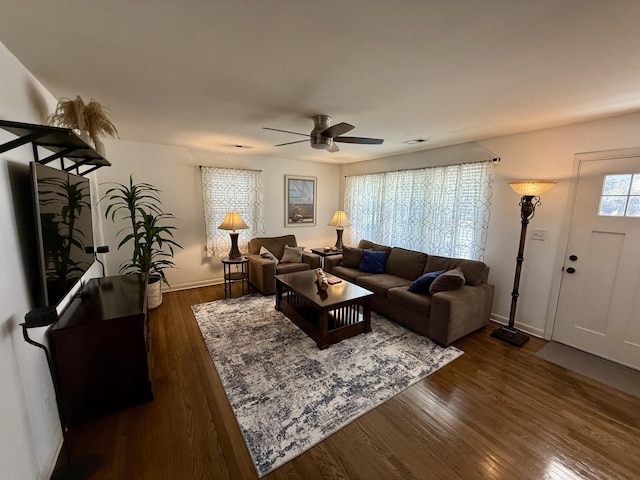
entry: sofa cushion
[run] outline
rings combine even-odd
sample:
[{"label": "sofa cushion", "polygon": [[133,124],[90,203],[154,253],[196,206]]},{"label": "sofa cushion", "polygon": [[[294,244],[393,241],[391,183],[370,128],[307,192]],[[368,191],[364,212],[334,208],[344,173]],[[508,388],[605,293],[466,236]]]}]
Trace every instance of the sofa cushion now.
[{"label": "sofa cushion", "polygon": [[464,259],[444,257],[429,255],[426,264],[424,273],[439,270],[443,270],[447,271],[452,269],[459,268],[464,273],[465,279],[467,284],[476,286],[486,282],[488,274],[488,266],[484,263],[480,261]]},{"label": "sofa cushion", "polygon": [[276,274],[282,274],[295,272],[309,270],[310,266],[306,263],[301,262],[293,263],[285,263],[281,262],[276,265]]},{"label": "sofa cushion", "polygon": [[342,260],[340,265],[347,268],[352,268],[359,269],[361,258],[362,253],[362,249],[353,247],[342,246]]},{"label": "sofa cushion", "polygon": [[348,281],[352,283],[357,283],[356,279],[362,276],[367,276],[372,274],[362,272],[357,268],[353,268],[343,267],[342,265],[338,265],[333,267],[330,273]]},{"label": "sofa cushion", "polygon": [[257,237],[250,240],[248,245],[250,254],[259,254],[261,246],[263,246],[275,255],[278,259],[282,258],[284,251],[284,246],[288,245],[293,247],[297,246],[297,243],[295,235],[283,235],[285,236],[271,237]]},{"label": "sofa cushion", "polygon": [[281,259],[281,263],[298,263],[302,262],[302,253],[305,247],[290,247],[289,245],[285,245],[284,248],[283,255]]},{"label": "sofa cushion", "polygon": [[394,304],[409,308],[425,318],[429,318],[431,309],[432,297],[426,293],[414,293],[407,290],[407,288],[401,287],[397,287],[391,288],[387,291],[387,297],[388,301]]},{"label": "sofa cushion", "polygon": [[385,263],[387,253],[383,251],[362,250],[360,263],[359,270],[366,273],[371,273],[380,274],[384,273]]},{"label": "sofa cushion", "polygon": [[372,291],[377,295],[386,298],[388,290],[395,287],[402,287],[406,290],[411,281],[404,278],[384,273],[383,274],[367,275],[357,277],[356,284]]},{"label": "sofa cushion", "polygon": [[405,249],[396,247],[391,249],[386,262],[385,272],[394,275],[402,277],[412,281],[423,275],[428,255],[425,253]]},{"label": "sofa cushion", "polygon": [[363,239],[359,241],[358,248],[363,249],[378,251],[383,251],[387,252],[387,254],[391,251],[391,247],[379,244],[366,240]]},{"label": "sofa cushion", "polygon": [[263,258],[269,259],[273,261],[277,264],[279,261],[277,257],[271,252],[263,246],[261,246],[260,249],[260,256]]},{"label": "sofa cushion", "polygon": [[443,271],[436,271],[434,272],[430,272],[423,275],[411,283],[408,289],[409,292],[418,293],[428,293],[431,285],[435,279],[439,276],[445,272]]},{"label": "sofa cushion", "polygon": [[431,295],[443,291],[456,290],[462,287],[465,283],[465,278],[462,270],[457,268],[445,272],[438,276],[431,284],[429,291]]}]

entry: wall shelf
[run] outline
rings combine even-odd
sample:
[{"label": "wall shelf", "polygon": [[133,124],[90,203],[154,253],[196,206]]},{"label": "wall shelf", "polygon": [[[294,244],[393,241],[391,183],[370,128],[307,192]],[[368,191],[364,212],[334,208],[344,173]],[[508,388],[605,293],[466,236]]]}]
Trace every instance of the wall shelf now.
[{"label": "wall shelf", "polygon": [[[84,175],[101,167],[111,165],[111,163],[98,153],[78,136],[72,129],[66,128],[33,124],[0,120],[0,128],[1,128],[19,137],[15,139],[0,145],[0,154],[31,142],[35,161],[42,164],[46,164],[59,159],[62,169],[69,172],[75,169],[77,174]],[[53,153],[42,158],[40,157],[38,147],[41,147]],[[65,165],[65,159],[69,161]]]}]

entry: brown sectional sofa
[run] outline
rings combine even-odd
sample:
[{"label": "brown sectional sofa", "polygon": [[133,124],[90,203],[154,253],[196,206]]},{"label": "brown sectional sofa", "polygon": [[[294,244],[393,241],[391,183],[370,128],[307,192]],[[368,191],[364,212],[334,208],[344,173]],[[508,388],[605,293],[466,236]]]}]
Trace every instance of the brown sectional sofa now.
[{"label": "brown sectional sofa", "polygon": [[[494,295],[494,286],[487,283],[489,269],[487,265],[479,261],[442,257],[396,247],[389,247],[361,239],[357,249],[344,248],[343,255],[332,256],[325,259],[325,271],[373,291],[372,309],[443,345],[448,345],[459,338],[488,324]],[[453,269],[460,269],[464,277],[464,284],[461,288],[433,293],[415,293],[407,290],[411,283],[425,273]],[[362,250],[387,251],[384,273],[367,273],[359,270],[359,260]]]},{"label": "brown sectional sofa", "polygon": [[249,272],[249,283],[264,295],[270,295],[275,293],[275,275],[318,268],[321,266],[321,257],[315,254],[308,252],[302,252],[302,262],[276,262],[267,258],[261,257],[260,251],[263,246],[273,254],[280,261],[283,257],[285,245],[292,247],[297,247],[297,243],[295,235],[286,235],[277,237],[260,237],[251,239],[248,244]]}]

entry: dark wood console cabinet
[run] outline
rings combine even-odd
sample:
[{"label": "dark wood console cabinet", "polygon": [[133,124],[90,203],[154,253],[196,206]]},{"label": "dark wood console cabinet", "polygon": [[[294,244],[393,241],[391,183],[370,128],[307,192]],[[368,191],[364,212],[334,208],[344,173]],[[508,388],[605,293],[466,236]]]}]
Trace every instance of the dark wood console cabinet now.
[{"label": "dark wood console cabinet", "polygon": [[133,274],[91,279],[83,289],[80,296],[74,299],[58,321],[49,331],[54,367],[58,379],[62,420],[66,426],[71,426],[153,399],[148,366],[148,327],[146,307],[146,283],[144,275]]}]

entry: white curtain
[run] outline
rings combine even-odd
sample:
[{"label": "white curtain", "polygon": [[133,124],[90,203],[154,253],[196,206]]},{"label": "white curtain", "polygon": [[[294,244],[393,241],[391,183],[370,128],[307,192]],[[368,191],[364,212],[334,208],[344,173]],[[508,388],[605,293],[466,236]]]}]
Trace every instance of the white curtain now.
[{"label": "white curtain", "polygon": [[231,247],[230,232],[216,228],[222,223],[227,212],[237,211],[250,229],[239,231],[238,245],[241,252],[247,252],[247,242],[252,238],[264,235],[263,188],[261,171],[251,170],[210,167],[201,166],[202,192],[204,207],[207,256],[222,257],[227,255]]},{"label": "white curtain", "polygon": [[397,246],[442,256],[483,260],[492,199],[493,163],[489,161],[373,174],[346,177],[344,210],[353,225],[345,229],[346,244],[355,246],[361,238],[392,246]]}]

